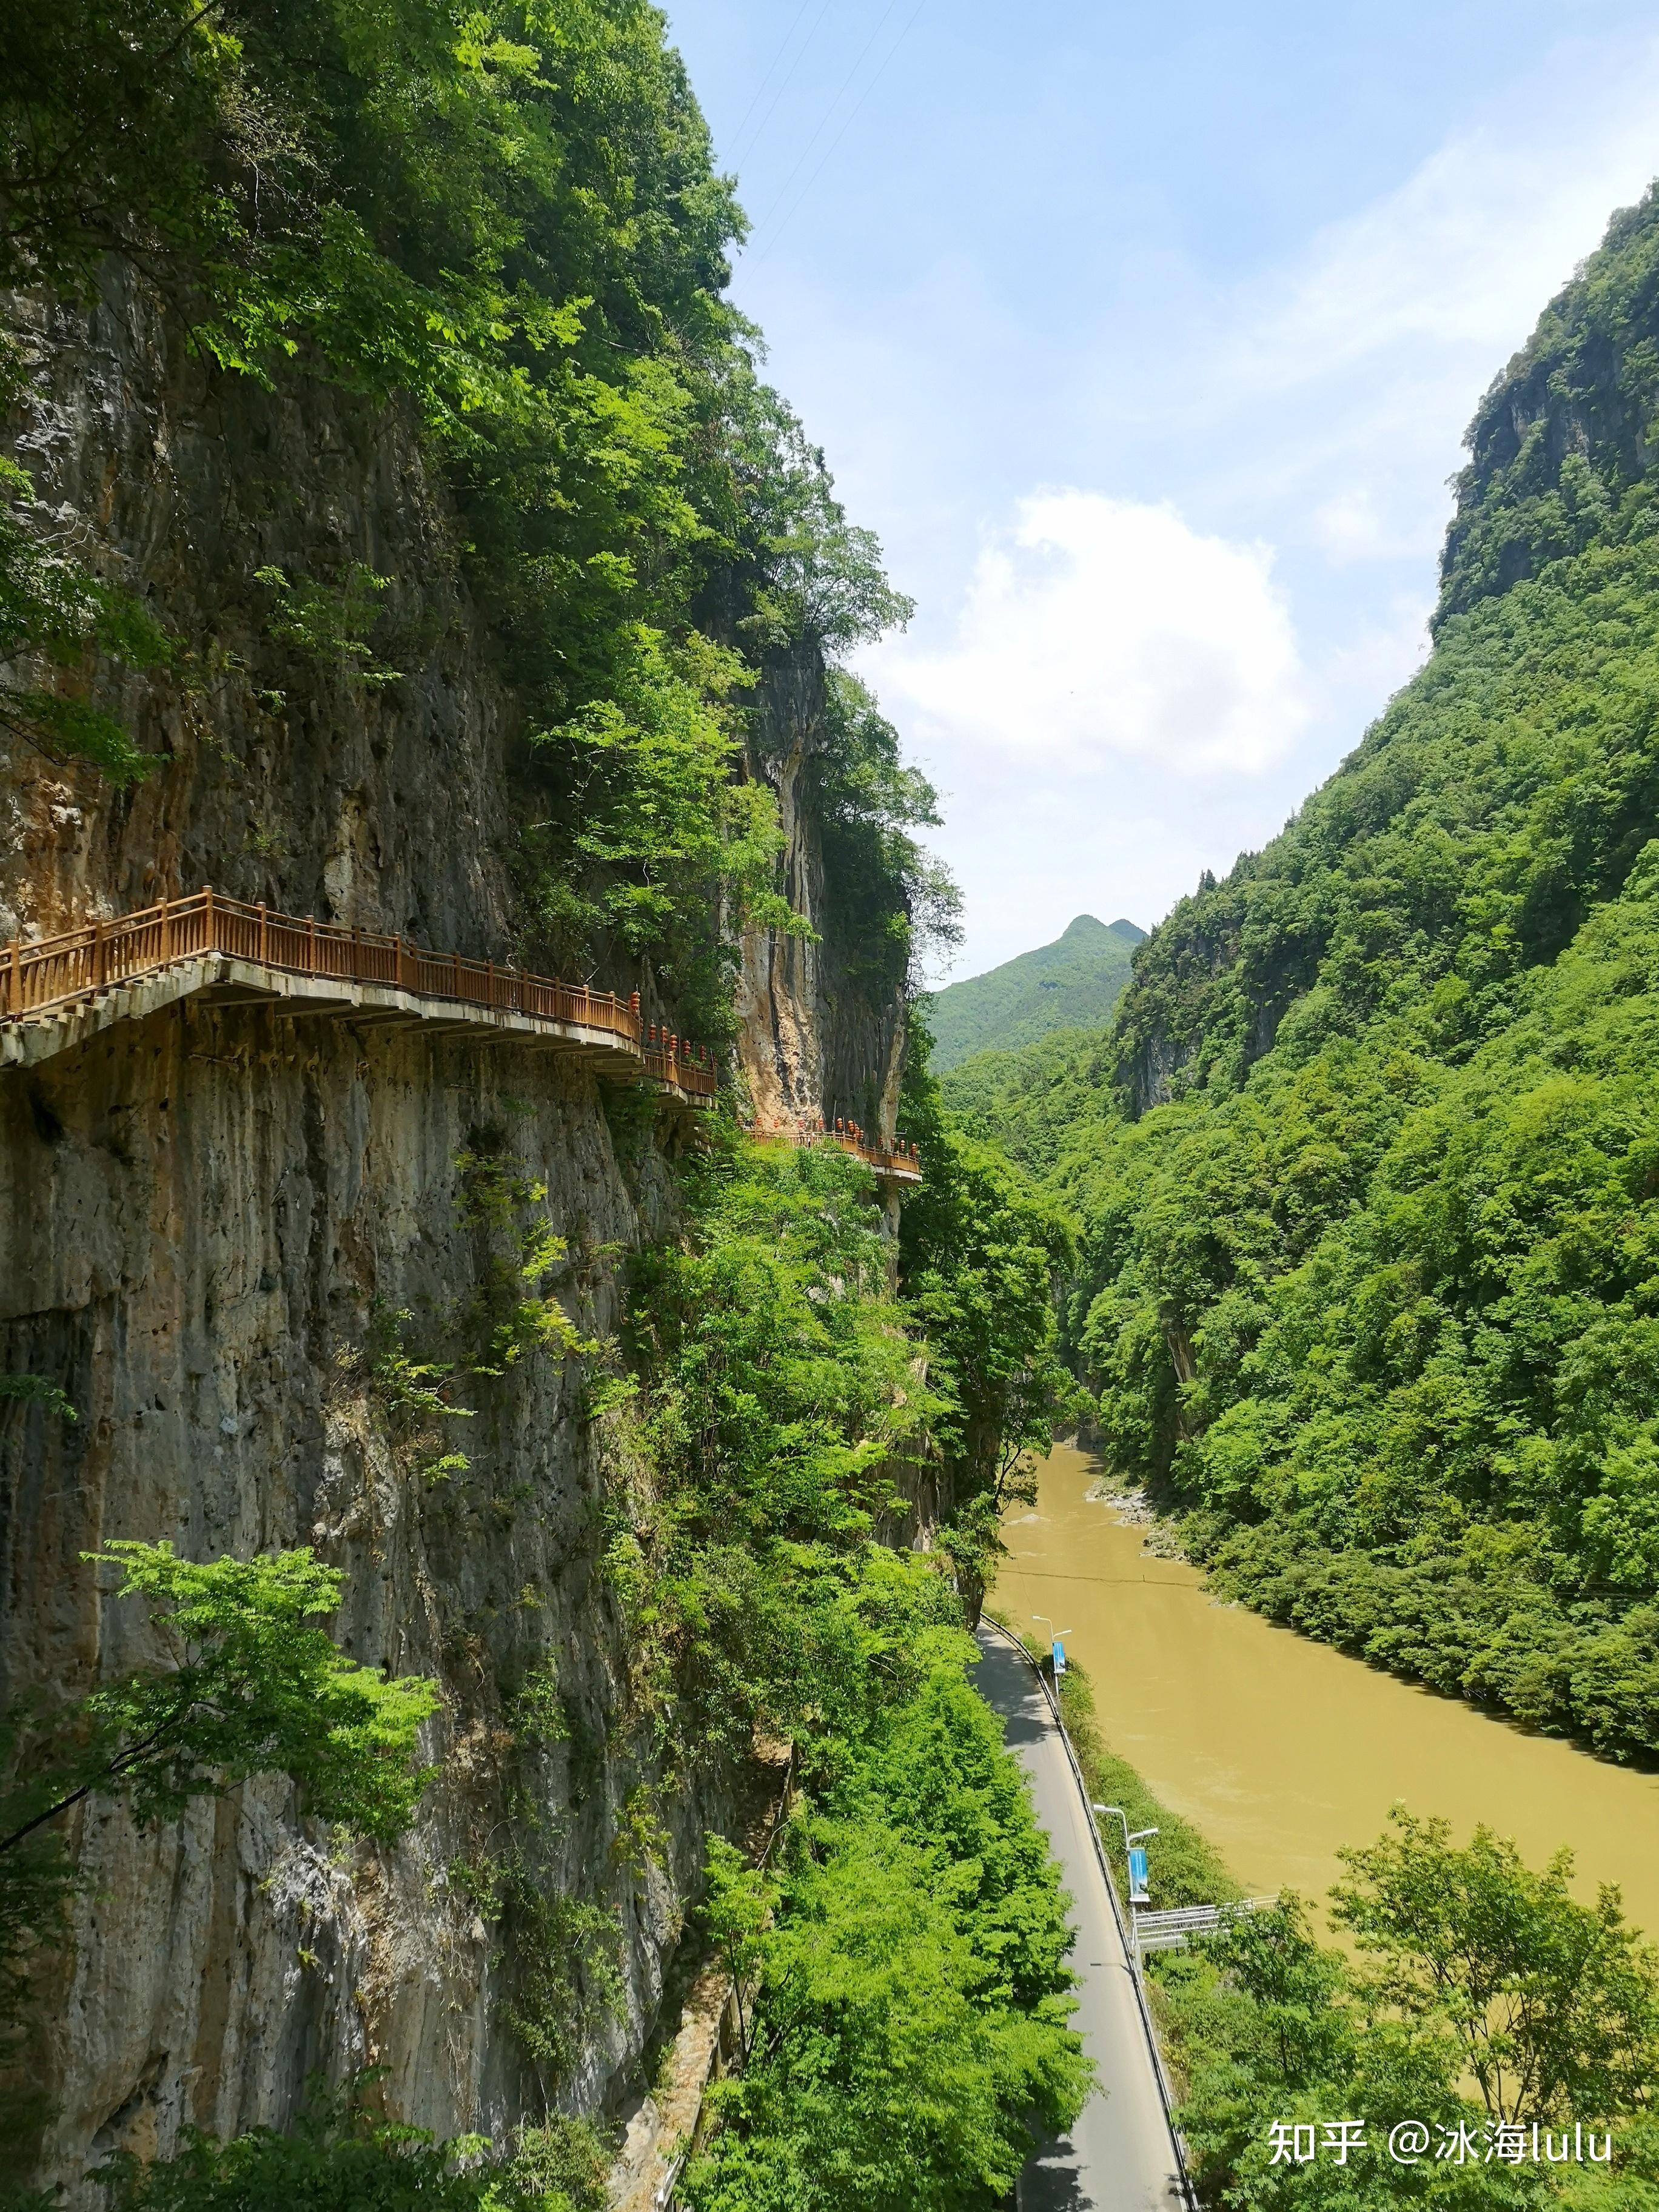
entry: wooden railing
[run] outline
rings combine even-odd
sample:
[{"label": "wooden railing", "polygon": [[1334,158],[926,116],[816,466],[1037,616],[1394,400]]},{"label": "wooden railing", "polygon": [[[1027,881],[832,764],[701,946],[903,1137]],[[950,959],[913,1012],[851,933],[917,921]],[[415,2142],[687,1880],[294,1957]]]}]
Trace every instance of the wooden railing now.
[{"label": "wooden railing", "polygon": [[641,1024],[637,993],[629,1000],[489,961],[422,949],[406,938],[283,914],[205,889],[191,896],[158,903],[112,921],[92,921],[31,944],[14,939],[0,959],[0,1021],[20,1019],[187,959],[216,953],[296,975],[392,988],[425,999],[477,1006],[608,1032],[652,1073],[695,1095],[713,1097],[718,1077],[711,1055],[673,1034]]},{"label": "wooden railing", "polygon": [[921,1170],[917,1147],[908,1139],[898,1136],[890,1148],[871,1143],[861,1127],[837,1119],[833,1127],[826,1129],[817,1126],[798,1127],[782,1133],[793,1141],[804,1146],[828,1141],[863,1161],[878,1175],[905,1180],[921,1181]]},{"label": "wooden railing", "polygon": [[902,1139],[896,1139],[893,1147],[884,1148],[848,1135],[832,1133],[826,1139],[863,1161],[878,1174],[920,1179],[921,1171],[915,1146]]}]

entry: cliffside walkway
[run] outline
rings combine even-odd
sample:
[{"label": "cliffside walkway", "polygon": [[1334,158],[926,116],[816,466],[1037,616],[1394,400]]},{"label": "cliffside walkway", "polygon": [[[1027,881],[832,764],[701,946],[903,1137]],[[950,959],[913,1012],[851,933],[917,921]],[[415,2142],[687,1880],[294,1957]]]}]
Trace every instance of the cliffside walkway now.
[{"label": "cliffside walkway", "polygon": [[804,1147],[827,1142],[851,1154],[872,1170],[878,1178],[901,1187],[919,1187],[924,1177],[915,1146],[900,1136],[890,1148],[868,1142],[862,1129],[849,1130],[839,1123],[833,1130],[814,1126],[754,1131],[763,1140],[784,1140]]},{"label": "cliffside walkway", "polygon": [[1077,1939],[1070,1966],[1078,1980],[1079,2008],[1073,2022],[1095,2066],[1098,2085],[1070,2134],[1032,2155],[1017,2187],[1019,2212],[1185,2212],[1190,2200],[1146,2011],[1082,1780],[1040,1675],[1011,1638],[988,1621],[978,1631],[977,1686],[1003,1723],[1006,1740],[1027,1771],[1038,1823],[1047,1832],[1072,1901]]},{"label": "cliffside walkway", "polygon": [[[405,938],[277,912],[204,889],[110,920],[97,919],[30,943],[15,938],[0,953],[0,1067],[34,1066],[120,1020],[139,1018],[189,997],[221,1004],[269,1004],[287,1018],[332,1017],[374,1025],[423,1027],[431,1035],[464,1035],[483,1042],[513,1039],[570,1054],[604,1074],[649,1081],[678,1104],[705,1108],[718,1093],[718,1066],[712,1052],[641,1018],[638,993],[628,1000],[489,961],[424,949]],[[798,1143],[829,1141],[857,1156],[884,1182],[915,1187],[923,1179],[914,1146],[872,1146],[860,1128],[788,1132]]]},{"label": "cliffside walkway", "polygon": [[0,957],[0,1066],[33,1065],[123,1019],[140,1018],[185,998],[203,995],[216,1003],[268,1004],[289,1018],[331,1017],[491,1040],[513,1038],[572,1054],[602,1072],[651,1081],[683,1105],[706,1106],[717,1093],[717,1067],[709,1052],[641,1019],[637,993],[629,1000],[490,962],[422,949],[406,939],[279,913],[204,890],[109,921],[95,920],[30,944],[14,939]]}]

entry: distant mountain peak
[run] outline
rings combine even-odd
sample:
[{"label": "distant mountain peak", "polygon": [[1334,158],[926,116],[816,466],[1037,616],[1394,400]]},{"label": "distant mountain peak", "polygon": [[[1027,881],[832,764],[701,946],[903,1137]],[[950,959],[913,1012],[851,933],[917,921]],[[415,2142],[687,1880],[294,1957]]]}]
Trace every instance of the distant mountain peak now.
[{"label": "distant mountain peak", "polygon": [[933,998],[930,1020],[936,1042],[933,1065],[943,1073],[980,1051],[1016,1048],[1061,1028],[1098,1028],[1106,1022],[1129,976],[1131,951],[1148,933],[1122,917],[1109,925],[1087,913],[1075,916],[1058,939],[977,976],[950,985]]}]

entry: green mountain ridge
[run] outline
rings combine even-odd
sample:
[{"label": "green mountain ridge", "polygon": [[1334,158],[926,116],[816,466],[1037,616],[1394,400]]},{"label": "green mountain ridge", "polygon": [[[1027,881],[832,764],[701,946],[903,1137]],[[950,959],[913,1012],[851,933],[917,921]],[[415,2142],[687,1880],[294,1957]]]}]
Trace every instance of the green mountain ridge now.
[{"label": "green mountain ridge", "polygon": [[1480,405],[1449,534],[1432,657],[1277,839],[1175,908],[1143,947],[1110,1030],[977,1060],[946,1085],[956,1109],[1028,1167],[1080,1224],[1080,1256],[1064,1321],[1068,1355],[1097,1400],[1099,1439],[1114,1471],[1148,1485],[1226,1592],[1382,1666],[1628,1759],[1659,1752],[1659,187],[1623,214]]},{"label": "green mountain ridge", "polygon": [[1016,1049],[1060,1030],[1097,1028],[1108,1019],[1129,981],[1133,949],[1148,933],[1124,918],[1108,925],[1086,914],[1077,916],[1057,940],[1018,957],[984,974],[955,982],[933,996],[928,1018],[934,1040],[931,1062],[936,1073],[946,1074],[977,1053]]}]

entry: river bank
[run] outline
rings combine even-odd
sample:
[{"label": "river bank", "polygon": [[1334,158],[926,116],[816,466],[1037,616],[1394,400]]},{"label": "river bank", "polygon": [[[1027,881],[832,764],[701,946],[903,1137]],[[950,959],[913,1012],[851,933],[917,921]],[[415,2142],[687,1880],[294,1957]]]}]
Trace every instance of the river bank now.
[{"label": "river bank", "polygon": [[1145,1531],[1090,1494],[1100,1471],[1090,1456],[1061,1445],[1041,1465],[1036,1506],[1008,1526],[1011,1553],[995,1583],[994,1604],[1024,1629],[1052,1622],[1091,1675],[1100,1733],[1164,1801],[1200,1829],[1249,1893],[1291,1888],[1319,1899],[1340,1871],[1337,1850],[1376,1838],[1393,1802],[1449,1818],[1461,1838],[1484,1820],[1538,1864],[1565,1843],[1575,1850],[1581,1892],[1617,1881],[1632,1920],[1659,1935],[1659,1775],[1633,1772],[1408,1684],[1210,1596],[1195,1568],[1145,1552]]}]

